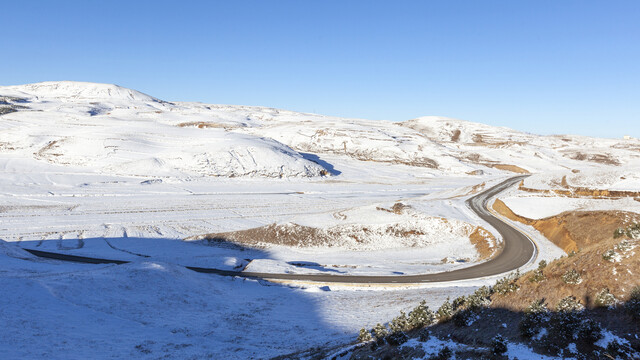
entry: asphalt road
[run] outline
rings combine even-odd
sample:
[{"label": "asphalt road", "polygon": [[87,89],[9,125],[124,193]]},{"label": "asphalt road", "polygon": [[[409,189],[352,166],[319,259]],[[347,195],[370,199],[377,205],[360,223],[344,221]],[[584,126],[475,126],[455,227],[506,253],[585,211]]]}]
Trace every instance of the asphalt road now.
[{"label": "asphalt road", "polygon": [[[501,274],[514,270],[526,264],[535,255],[536,249],[533,243],[523,234],[508,224],[493,216],[487,209],[487,203],[489,199],[523,179],[526,175],[511,178],[484,191],[467,200],[467,204],[474,212],[498,231],[504,240],[503,248],[500,254],[488,261],[473,266],[446,272],[417,275],[362,276],[317,274],[279,274],[233,271],[210,268],[190,267],[186,268],[197,272],[257,279],[287,281],[309,281],[325,283],[380,284],[411,284],[463,280]],[[36,256],[66,261],[90,263],[104,263],[123,264],[127,261],[94,258],[42,251],[24,248],[29,252]]]}]

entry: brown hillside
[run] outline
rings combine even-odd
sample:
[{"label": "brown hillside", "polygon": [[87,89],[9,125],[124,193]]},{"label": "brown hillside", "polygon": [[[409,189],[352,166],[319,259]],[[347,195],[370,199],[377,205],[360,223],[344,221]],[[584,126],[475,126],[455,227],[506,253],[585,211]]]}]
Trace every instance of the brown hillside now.
[{"label": "brown hillside", "polygon": [[614,230],[629,226],[632,222],[640,222],[640,214],[622,211],[581,211],[565,212],[555,216],[536,220],[526,218],[516,214],[502,201],[498,199],[494,202],[493,209],[502,215],[512,220],[521,222],[532,226],[542,233],[548,239],[568,253],[581,250],[588,246],[612,239]]}]

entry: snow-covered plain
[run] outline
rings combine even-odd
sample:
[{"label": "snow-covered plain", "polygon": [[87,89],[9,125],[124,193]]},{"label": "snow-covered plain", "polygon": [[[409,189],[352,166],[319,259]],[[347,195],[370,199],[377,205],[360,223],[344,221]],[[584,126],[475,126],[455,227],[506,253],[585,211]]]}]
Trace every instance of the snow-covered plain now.
[{"label": "snow-covered plain", "polygon": [[[441,117],[425,117],[401,123],[338,118],[257,107],[168,102],[113,85],[70,82],[51,82],[0,88],[0,250],[1,314],[0,351],[9,358],[121,358],[125,357],[236,358],[265,358],[326,344],[340,344],[352,340],[360,327],[386,321],[424,299],[434,308],[448,296],[457,296],[491,280],[484,280],[423,289],[396,289],[338,288],[308,285],[289,287],[190,272],[183,265],[264,271],[388,274],[442,271],[473,264],[479,256],[461,227],[488,226],[467,208],[463,201],[474,193],[513,174],[494,165],[514,165],[533,172],[553,170],[609,171],[620,166],[638,169],[640,143],[636,140],[595,139],[575,136],[539,136]],[[230,244],[207,245],[204,241],[182,241],[198,235],[248,229],[271,224],[290,223],[319,228],[383,228],[392,225],[423,227],[414,245],[376,233],[359,249],[357,243],[298,248],[279,246],[252,248]],[[85,265],[35,259],[20,247],[132,261],[124,265]],[[394,213],[385,210],[400,202],[411,207],[409,212]]]}]

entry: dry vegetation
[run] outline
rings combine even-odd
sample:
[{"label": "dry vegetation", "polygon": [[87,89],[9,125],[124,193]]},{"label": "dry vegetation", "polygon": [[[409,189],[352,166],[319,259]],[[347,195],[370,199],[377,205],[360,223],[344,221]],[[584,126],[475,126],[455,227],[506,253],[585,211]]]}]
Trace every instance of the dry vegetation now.
[{"label": "dry vegetation", "polygon": [[242,127],[241,125],[233,123],[226,123],[208,122],[204,122],[201,121],[197,122],[184,122],[177,125],[179,127],[196,127],[201,129],[214,128],[221,128],[226,130],[230,130]]},{"label": "dry vegetation", "polygon": [[[185,240],[204,240],[211,244],[217,244],[221,243],[262,248],[277,245],[305,248],[320,247],[349,246],[353,250],[366,249],[376,246],[376,240],[382,236],[392,239],[397,242],[397,247],[416,247],[421,246],[420,237],[427,235],[417,227],[391,224],[380,227],[372,227],[355,225],[339,226],[327,228],[318,228],[291,223],[286,224],[272,224],[260,227],[238,231],[200,235],[188,238]],[[500,248],[496,246],[496,239],[492,234],[482,227],[464,224],[462,233],[467,236],[478,252],[478,260],[486,260],[494,256],[499,252]],[[391,209],[379,208],[377,210],[389,212],[400,215],[405,213],[410,207],[397,202]],[[445,225],[449,223],[448,219],[434,218]]]},{"label": "dry vegetation", "polygon": [[[509,342],[524,343],[540,354],[587,359],[636,359],[640,352],[640,283],[637,275],[640,271],[640,223],[635,223],[601,236],[598,241],[584,244],[579,251],[547,264],[542,261],[538,269],[524,274],[514,274],[498,281],[492,288],[482,287],[473,294],[446,302],[435,312],[430,312],[434,317],[430,325],[420,327],[408,326],[398,331],[398,324],[406,324],[404,313],[391,321],[384,337],[377,336],[383,326],[379,324],[372,332],[362,329],[358,340],[364,345],[351,353],[351,359],[390,358],[427,358],[421,347],[398,347],[412,337],[423,343],[433,336],[471,346],[455,353],[457,358],[504,359],[502,344]],[[616,340],[602,347],[596,341],[602,339],[604,329],[623,340]],[[442,348],[439,353],[431,354],[430,359],[449,359],[441,354],[452,352]]]},{"label": "dry vegetation", "polygon": [[532,226],[542,233],[548,239],[568,253],[581,250],[590,245],[597,244],[612,238],[614,230],[627,226],[632,223],[640,221],[640,215],[632,212],[616,211],[581,211],[565,212],[558,215],[542,219],[534,220],[517,215],[498,198],[494,203],[493,209],[507,218]]}]

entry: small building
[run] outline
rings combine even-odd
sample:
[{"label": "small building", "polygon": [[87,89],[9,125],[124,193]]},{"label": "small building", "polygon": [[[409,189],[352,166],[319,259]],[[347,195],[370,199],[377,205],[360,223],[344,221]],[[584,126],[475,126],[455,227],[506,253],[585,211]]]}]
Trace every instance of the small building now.
[{"label": "small building", "polygon": [[633,138],[629,135],[624,135],[623,138],[625,140],[630,140]]}]

